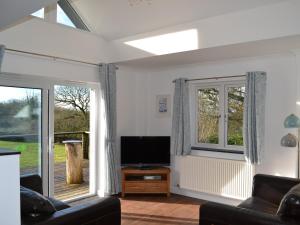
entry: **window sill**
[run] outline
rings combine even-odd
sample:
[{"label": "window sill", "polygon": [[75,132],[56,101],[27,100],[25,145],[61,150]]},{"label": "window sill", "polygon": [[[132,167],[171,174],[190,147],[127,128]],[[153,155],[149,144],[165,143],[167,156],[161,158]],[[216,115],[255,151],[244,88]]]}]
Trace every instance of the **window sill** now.
[{"label": "window sill", "polygon": [[210,148],[200,147],[192,146],[191,149],[194,150],[203,151],[214,152],[225,153],[238,154],[242,155],[245,153],[241,150],[225,149]]},{"label": "window sill", "polygon": [[[240,161],[245,161],[245,159],[244,155],[242,151],[234,150],[234,152],[240,152],[238,153],[232,153],[227,150],[223,149],[221,152],[220,149],[213,149],[210,151],[209,152],[206,148],[192,147],[192,150],[191,155],[196,156],[213,158],[220,159],[224,159]],[[197,148],[196,150],[194,149]]]}]

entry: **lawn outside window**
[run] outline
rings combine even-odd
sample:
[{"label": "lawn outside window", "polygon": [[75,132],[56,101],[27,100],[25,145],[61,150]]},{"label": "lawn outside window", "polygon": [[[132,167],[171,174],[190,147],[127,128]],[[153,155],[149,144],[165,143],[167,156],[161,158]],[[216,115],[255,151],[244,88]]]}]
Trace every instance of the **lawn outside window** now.
[{"label": "lawn outside window", "polygon": [[245,80],[234,80],[232,81],[191,83],[190,93],[191,95],[190,101],[191,101],[191,122],[192,150],[212,151],[215,152],[243,154],[244,149],[243,130],[243,122],[245,91]]}]

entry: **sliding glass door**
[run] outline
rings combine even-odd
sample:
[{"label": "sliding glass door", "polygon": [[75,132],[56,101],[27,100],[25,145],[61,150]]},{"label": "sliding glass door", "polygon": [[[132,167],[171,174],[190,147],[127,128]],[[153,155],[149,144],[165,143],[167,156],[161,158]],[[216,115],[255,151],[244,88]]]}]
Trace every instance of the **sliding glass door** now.
[{"label": "sliding glass door", "polygon": [[[21,152],[20,161],[20,175],[35,174],[40,174],[43,180],[43,188],[44,194],[63,200],[67,200],[79,198],[96,193],[96,180],[97,174],[96,170],[97,120],[97,105],[95,96],[98,89],[98,85],[52,80],[31,76],[7,74],[0,74],[0,148],[3,148]],[[79,181],[74,182],[74,178],[79,174],[81,177]],[[72,169],[79,171],[74,173]]]},{"label": "sliding glass door", "polygon": [[54,178],[54,198],[62,200],[68,200],[81,197],[90,194],[90,162],[91,156],[90,151],[90,117],[91,103],[90,96],[91,90],[89,87],[73,85],[54,85],[54,116],[53,120],[54,124],[54,137],[53,162],[52,161],[54,172],[53,176]]},{"label": "sliding glass door", "polygon": [[42,98],[42,89],[28,88],[14,87],[0,86],[0,148],[4,148],[12,150],[20,151],[21,153],[20,161],[21,175],[36,173],[42,174]]}]

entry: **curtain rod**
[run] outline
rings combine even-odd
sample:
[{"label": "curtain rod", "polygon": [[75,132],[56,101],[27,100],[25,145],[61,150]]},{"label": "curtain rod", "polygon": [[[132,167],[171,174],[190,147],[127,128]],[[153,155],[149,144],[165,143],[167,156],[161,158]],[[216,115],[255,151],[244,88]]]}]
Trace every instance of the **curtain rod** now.
[{"label": "curtain rod", "polygon": [[[44,54],[32,52],[20,50],[13,49],[7,48],[5,50],[7,51],[19,53],[32,55],[36,56],[43,57],[51,58],[55,60],[61,60],[73,62],[80,63],[88,65],[97,66],[103,66],[100,64],[98,64],[84,61],[72,59],[56,56]],[[117,66],[116,69],[119,69]]]},{"label": "curtain rod", "polygon": [[[185,80],[188,82],[190,81],[205,80],[216,80],[220,79],[233,78],[241,77],[245,77],[247,75],[235,75],[233,76],[223,76],[215,77],[205,78],[189,79]],[[175,83],[175,80],[171,81],[174,83]]]}]

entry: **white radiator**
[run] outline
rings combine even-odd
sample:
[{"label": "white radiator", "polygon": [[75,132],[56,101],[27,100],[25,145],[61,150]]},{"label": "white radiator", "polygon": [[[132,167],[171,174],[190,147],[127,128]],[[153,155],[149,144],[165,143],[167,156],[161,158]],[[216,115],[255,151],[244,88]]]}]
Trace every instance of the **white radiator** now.
[{"label": "white radiator", "polygon": [[254,169],[252,165],[242,161],[238,161],[203,157],[193,156],[186,156],[184,157],[180,157],[180,188],[211,194],[223,196],[242,200],[245,199],[251,195],[252,187],[252,181],[254,174]]}]

